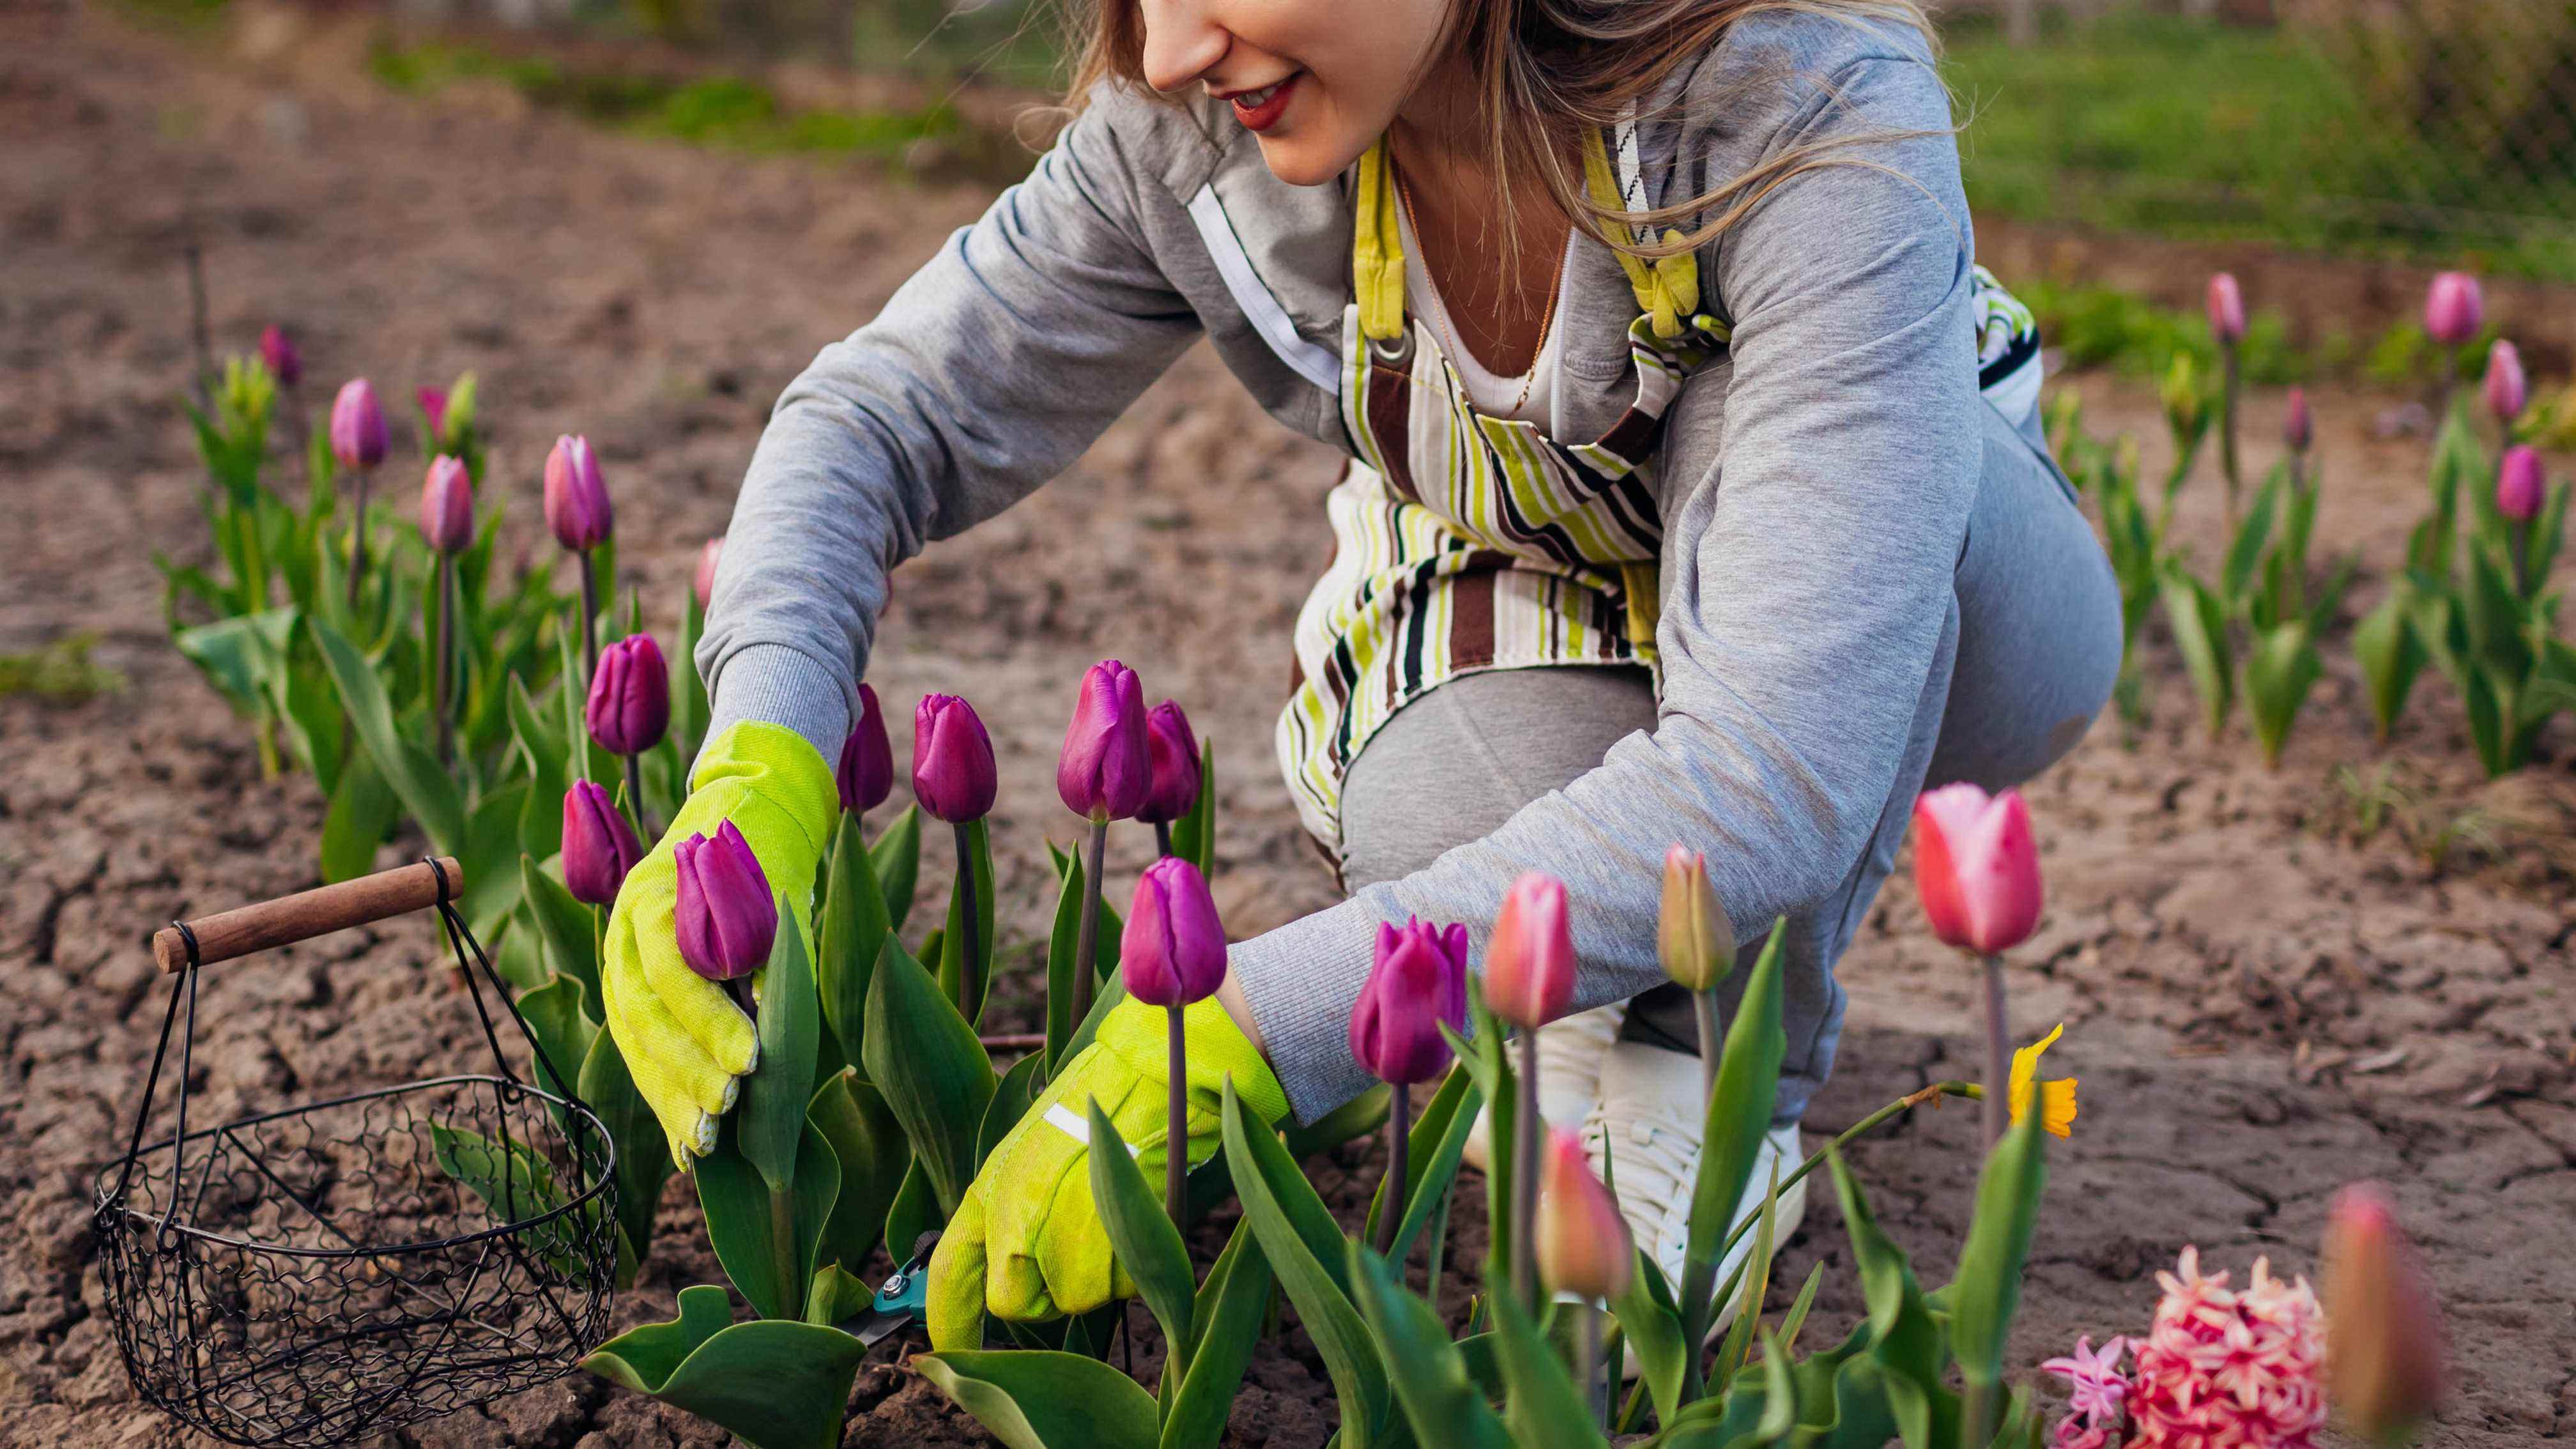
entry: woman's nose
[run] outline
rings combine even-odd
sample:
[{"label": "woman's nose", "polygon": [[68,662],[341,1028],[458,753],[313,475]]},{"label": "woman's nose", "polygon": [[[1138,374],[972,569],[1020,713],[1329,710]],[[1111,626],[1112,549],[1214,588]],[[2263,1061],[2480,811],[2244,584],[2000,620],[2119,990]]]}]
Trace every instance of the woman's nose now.
[{"label": "woman's nose", "polygon": [[1231,45],[1231,35],[1213,21],[1206,0],[1140,0],[1140,13],[1146,30],[1141,61],[1146,82],[1158,91],[1177,91],[1200,79],[1223,59]]}]

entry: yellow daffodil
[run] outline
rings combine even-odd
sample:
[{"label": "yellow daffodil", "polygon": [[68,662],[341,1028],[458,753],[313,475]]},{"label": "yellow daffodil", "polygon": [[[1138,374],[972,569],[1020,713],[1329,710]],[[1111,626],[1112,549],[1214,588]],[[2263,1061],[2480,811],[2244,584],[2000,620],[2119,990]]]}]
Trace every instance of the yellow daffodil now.
[{"label": "yellow daffodil", "polygon": [[[2028,1112],[2033,1095],[2035,1074],[2041,1055],[2061,1037],[2063,1029],[2062,1023],[2034,1045],[2015,1051],[2009,1085],[2009,1107],[2012,1121],[2017,1125]],[[2078,1113],[2076,1079],[2070,1078],[2036,1083],[2041,1101],[2042,1127],[2061,1139],[2070,1137],[2072,1125]]]}]

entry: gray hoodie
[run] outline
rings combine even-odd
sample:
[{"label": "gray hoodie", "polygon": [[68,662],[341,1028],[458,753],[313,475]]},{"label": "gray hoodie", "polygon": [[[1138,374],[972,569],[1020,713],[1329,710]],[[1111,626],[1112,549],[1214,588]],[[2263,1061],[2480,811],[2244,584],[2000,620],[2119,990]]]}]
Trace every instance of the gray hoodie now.
[{"label": "gray hoodie", "polygon": [[[1661,979],[1654,952],[1661,852],[1676,837],[1699,843],[1740,940],[1844,881],[1878,827],[1945,624],[1967,517],[1990,449],[2037,446],[1981,398],[1970,228],[1946,93],[1922,38],[1906,29],[1787,13],[1744,20],[1678,74],[1640,132],[1643,180],[1656,202],[1703,194],[1793,146],[1852,136],[1844,161],[1786,181],[1697,259],[1703,295],[1735,328],[1730,353],[1695,373],[1670,411],[1662,456],[1661,721],[1567,790],[1536,801],[1490,838],[1233,949],[1235,970],[1299,1116],[1311,1119],[1361,1087],[1341,1036],[1382,918],[1467,922],[1478,946],[1508,883],[1533,867],[1568,877],[1582,970],[1577,1006],[1624,998]],[[714,696],[714,729],[747,719],[791,726],[832,759],[849,724],[891,570],[924,546],[995,515],[1065,468],[1201,334],[1264,409],[1287,427],[1347,449],[1331,367],[1349,294],[1349,185],[1293,187],[1270,175],[1251,136],[1211,102],[1181,107],[1105,87],[1032,171],[900,288],[876,319],[824,350],[781,396],[738,497],[697,662]],[[1637,305],[1612,252],[1590,242],[1568,261],[1560,432],[1587,439],[1604,431],[1634,395],[1625,331]]]}]

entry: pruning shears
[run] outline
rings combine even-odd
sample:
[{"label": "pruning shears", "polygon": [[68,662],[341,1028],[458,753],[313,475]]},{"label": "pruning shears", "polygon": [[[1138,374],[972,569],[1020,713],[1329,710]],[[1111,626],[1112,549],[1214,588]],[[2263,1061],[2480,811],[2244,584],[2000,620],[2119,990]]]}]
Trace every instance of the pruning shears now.
[{"label": "pruning shears", "polygon": [[925,1309],[929,1260],[941,1234],[934,1229],[916,1238],[911,1256],[883,1280],[868,1308],[835,1325],[858,1339],[864,1346],[872,1346],[921,1316]]}]

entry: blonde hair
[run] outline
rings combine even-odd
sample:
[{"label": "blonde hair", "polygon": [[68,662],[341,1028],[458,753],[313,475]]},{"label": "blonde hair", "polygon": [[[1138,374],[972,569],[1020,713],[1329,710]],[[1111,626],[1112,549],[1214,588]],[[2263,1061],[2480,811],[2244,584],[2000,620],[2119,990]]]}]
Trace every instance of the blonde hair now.
[{"label": "blonde hair", "polygon": [[[1794,147],[1709,191],[1658,207],[1632,211],[1600,206],[1589,197],[1579,156],[1582,135],[1646,113],[1647,101],[1675,70],[1707,52],[1732,24],[1766,13],[1799,13],[1856,23],[1876,20],[1911,28],[1933,47],[1938,39],[1918,0],[1458,0],[1448,35],[1433,51],[1435,60],[1455,49],[1474,78],[1491,168],[1507,208],[1514,174],[1535,174],[1567,217],[1626,223],[1606,228],[1605,241],[1623,251],[1649,259],[1695,249],[1722,235],[1786,180],[1821,166],[1845,164],[1891,169],[1842,152],[1857,144],[1938,133],[1888,132],[1845,136]],[[1104,78],[1155,96],[1142,74],[1143,32],[1136,0],[1091,0],[1096,18],[1085,28],[1078,12],[1066,15],[1078,51],[1065,105],[1076,112]],[[1633,241],[1630,228],[1650,228],[1665,241]],[[1779,83],[1770,75],[1747,84]]]}]

